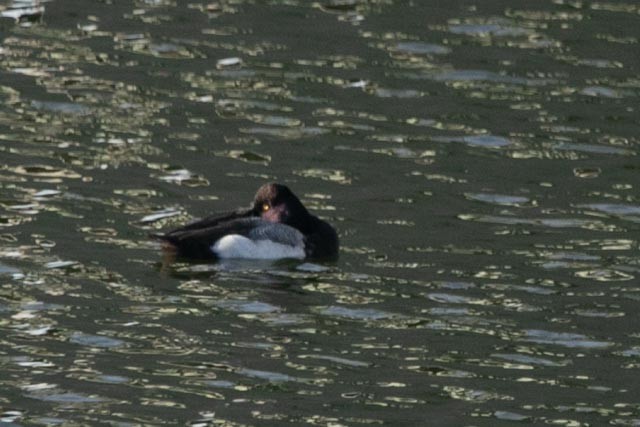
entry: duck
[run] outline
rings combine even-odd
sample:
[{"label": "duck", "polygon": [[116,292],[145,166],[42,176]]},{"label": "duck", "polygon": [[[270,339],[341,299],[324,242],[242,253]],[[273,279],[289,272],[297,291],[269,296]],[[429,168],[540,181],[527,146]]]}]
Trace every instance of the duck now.
[{"label": "duck", "polygon": [[310,213],[296,195],[285,185],[277,183],[269,183],[263,185],[258,189],[250,206],[224,214],[212,215],[164,233],[151,235],[161,241],[163,251],[174,254],[178,258],[201,260],[247,259],[275,260],[280,259],[321,259],[332,260],[338,258],[339,240],[336,230],[327,222]]}]

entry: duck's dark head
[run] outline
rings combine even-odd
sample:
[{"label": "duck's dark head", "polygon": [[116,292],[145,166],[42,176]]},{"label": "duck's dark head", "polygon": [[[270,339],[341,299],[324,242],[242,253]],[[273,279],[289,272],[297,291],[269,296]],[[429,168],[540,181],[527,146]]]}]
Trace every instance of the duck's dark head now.
[{"label": "duck's dark head", "polygon": [[299,229],[303,227],[308,218],[309,213],[297,197],[287,186],[275,183],[272,183],[263,185],[259,188],[255,196],[253,204],[253,212],[255,216],[259,216],[267,221],[283,223]]}]

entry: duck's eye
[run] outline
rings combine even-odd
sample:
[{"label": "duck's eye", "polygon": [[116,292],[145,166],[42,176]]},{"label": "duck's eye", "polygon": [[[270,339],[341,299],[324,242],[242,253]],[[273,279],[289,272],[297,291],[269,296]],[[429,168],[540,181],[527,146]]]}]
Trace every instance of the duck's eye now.
[{"label": "duck's eye", "polygon": [[264,203],[263,205],[262,203],[262,211],[265,212],[269,210],[270,209],[270,205],[268,203]]}]

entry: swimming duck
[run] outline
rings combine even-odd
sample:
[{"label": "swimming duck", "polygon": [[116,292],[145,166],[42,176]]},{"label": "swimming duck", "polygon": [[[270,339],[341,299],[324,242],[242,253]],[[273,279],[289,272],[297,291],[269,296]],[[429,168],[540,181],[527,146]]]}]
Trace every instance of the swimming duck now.
[{"label": "swimming duck", "polygon": [[242,258],[249,259],[271,259],[292,258],[335,259],[338,254],[339,243],[337,234],[333,227],[326,222],[309,213],[295,194],[285,185],[274,183],[268,183],[259,188],[250,207],[222,215],[213,215],[162,234],[153,235],[162,241],[163,249],[173,252],[179,257],[205,260]]}]

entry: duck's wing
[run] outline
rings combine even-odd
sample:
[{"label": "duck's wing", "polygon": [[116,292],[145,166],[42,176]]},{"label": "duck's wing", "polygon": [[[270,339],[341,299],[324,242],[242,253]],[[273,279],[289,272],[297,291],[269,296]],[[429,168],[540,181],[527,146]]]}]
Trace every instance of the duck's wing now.
[{"label": "duck's wing", "polygon": [[245,236],[256,241],[267,240],[276,243],[289,246],[304,248],[304,235],[298,230],[285,224],[270,222],[258,218],[253,220],[250,232]]},{"label": "duck's wing", "polygon": [[165,234],[158,234],[153,236],[162,241],[165,248],[176,252],[178,256],[197,259],[211,259],[216,257],[211,248],[219,239],[229,234],[234,234],[247,235],[250,231],[252,221],[251,218],[238,218],[232,214],[224,217],[213,217],[207,218],[171,231]]},{"label": "duck's wing", "polygon": [[188,228],[188,226],[157,237],[165,243],[167,248],[176,251],[178,256],[196,259],[215,259],[217,256],[213,249],[216,243],[225,236],[234,235],[242,236],[254,241],[264,240],[302,249],[304,245],[304,237],[298,230],[284,224],[268,222],[259,218],[236,218],[224,222],[216,221],[213,226]]},{"label": "duck's wing", "polygon": [[284,224],[271,222],[257,218],[255,219],[236,220],[241,222],[250,224],[248,232],[244,233],[237,232],[226,234],[213,244],[212,251],[217,257],[224,259],[234,258],[257,259],[274,259],[294,258],[301,259],[305,257],[304,242],[304,237],[301,232],[294,228]]}]

